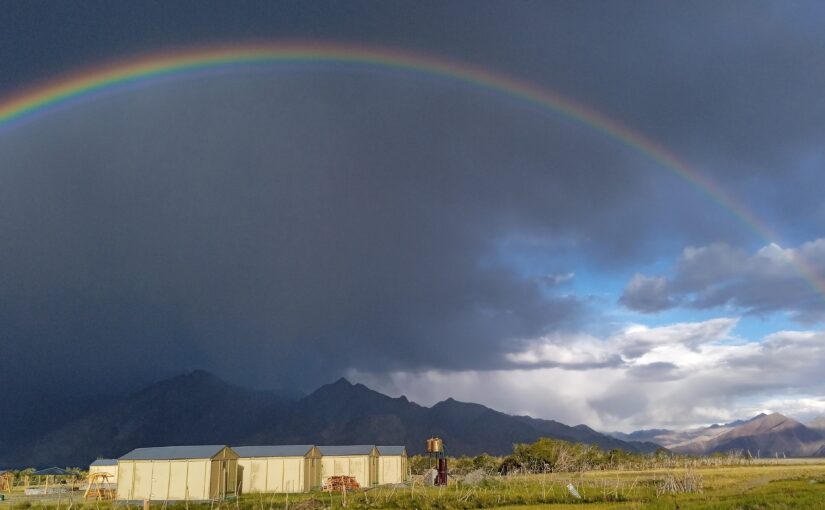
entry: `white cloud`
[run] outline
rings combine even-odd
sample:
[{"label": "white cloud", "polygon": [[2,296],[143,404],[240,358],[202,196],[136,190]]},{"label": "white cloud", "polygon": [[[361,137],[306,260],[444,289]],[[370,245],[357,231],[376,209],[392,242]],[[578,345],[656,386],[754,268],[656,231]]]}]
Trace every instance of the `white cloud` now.
[{"label": "white cloud", "polygon": [[730,334],[738,318],[720,318],[702,322],[673,324],[659,327],[631,326],[619,333],[602,339],[583,335],[553,335],[534,340],[525,350],[507,355],[514,368],[490,371],[443,371],[397,372],[382,376],[363,372],[351,372],[350,377],[381,390],[404,395],[427,406],[449,396],[462,400],[479,402],[506,412],[554,419],[571,424],[584,423],[602,430],[628,430],[646,427],[683,427],[728,421],[751,416],[763,410],[773,410],[804,419],[825,411],[825,382],[820,374],[825,362],[825,331],[783,331],[766,336],[762,342],[743,342]]}]

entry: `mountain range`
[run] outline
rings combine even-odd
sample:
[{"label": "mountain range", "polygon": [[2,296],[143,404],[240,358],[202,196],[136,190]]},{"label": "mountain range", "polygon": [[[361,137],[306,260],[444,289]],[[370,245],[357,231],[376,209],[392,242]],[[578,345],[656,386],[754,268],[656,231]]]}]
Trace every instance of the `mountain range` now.
[{"label": "mountain range", "polygon": [[610,433],[616,438],[628,441],[641,441],[657,443],[676,453],[699,454],[723,453],[738,450],[755,457],[776,456],[798,457],[811,456],[825,456],[825,417],[818,418],[806,425],[779,413],[766,414],[762,413],[750,419],[680,431],[661,429],[640,430],[628,434]]},{"label": "mountain range", "polygon": [[[0,445],[0,467],[54,466],[83,466],[99,457],[118,457],[136,447],[188,444],[217,444],[244,445],[269,444],[404,444],[411,453],[422,453],[428,436],[437,435],[443,439],[448,453],[454,455],[488,453],[497,455],[511,453],[513,443],[532,442],[541,436],[596,445],[604,449],[615,448],[638,452],[650,452],[660,447],[650,442],[618,439],[581,425],[572,427],[555,421],[508,415],[478,404],[461,402],[449,398],[430,407],[421,406],[403,397],[393,398],[344,379],[323,386],[305,397],[294,391],[274,392],[248,389],[230,384],[207,372],[198,370],[153,384],[141,391],[120,397],[103,397],[58,407],[55,413],[34,423],[9,423],[9,430],[25,432],[7,436]],[[49,408],[48,401],[29,404]],[[25,404],[21,411],[32,413]],[[21,414],[21,420],[32,418]]]},{"label": "mountain range", "polygon": [[603,434],[585,425],[569,426],[556,421],[509,415],[475,403],[460,402],[450,398],[426,408],[403,397],[393,398],[342,378],[307,395],[293,390],[271,391],[254,390],[230,384],[205,371],[198,370],[152,384],[142,390],[127,395],[77,399],[45,397],[36,402],[15,402],[17,414],[5,414],[0,424],[6,433],[0,436],[0,467],[85,466],[97,457],[118,457],[136,447],[189,444],[405,444],[410,453],[423,453],[425,439],[433,434],[443,438],[449,455],[500,454],[511,453],[513,443],[533,442],[541,436],[636,452],[650,452],[662,447],[678,453],[703,454],[741,450],[755,456],[825,456],[825,416],[806,425],[780,414],[760,414],[750,419],[686,430],[653,429],[631,432]]}]

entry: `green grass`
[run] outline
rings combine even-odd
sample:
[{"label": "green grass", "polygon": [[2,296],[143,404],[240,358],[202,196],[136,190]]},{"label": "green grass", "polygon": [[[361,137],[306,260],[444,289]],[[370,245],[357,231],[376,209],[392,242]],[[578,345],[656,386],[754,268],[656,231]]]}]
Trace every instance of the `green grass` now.
[{"label": "green grass", "polygon": [[[446,488],[423,487],[419,484],[402,488],[376,488],[368,491],[352,492],[346,495],[317,492],[294,495],[255,494],[243,495],[238,501],[209,504],[188,504],[190,510],[318,510],[325,509],[370,510],[408,508],[423,510],[465,510],[483,508],[535,509],[540,508],[601,509],[706,509],[710,510],[825,509],[825,460],[818,462],[781,463],[730,467],[708,467],[693,469],[626,471],[595,471],[580,473],[556,473],[502,477],[490,477],[477,486],[466,486],[458,482]],[[50,510],[58,508],[57,500],[44,501],[15,495],[11,500],[0,504],[0,510]],[[686,475],[701,486],[701,492],[669,494],[662,494],[660,489],[667,476],[683,481]],[[101,510],[126,509],[124,504],[84,502],[76,497],[71,504],[64,498],[58,506],[65,510]],[[180,503],[165,505],[153,502],[152,508],[169,510],[186,509],[187,505]],[[571,482],[581,494],[582,500],[571,496],[566,487]]]}]

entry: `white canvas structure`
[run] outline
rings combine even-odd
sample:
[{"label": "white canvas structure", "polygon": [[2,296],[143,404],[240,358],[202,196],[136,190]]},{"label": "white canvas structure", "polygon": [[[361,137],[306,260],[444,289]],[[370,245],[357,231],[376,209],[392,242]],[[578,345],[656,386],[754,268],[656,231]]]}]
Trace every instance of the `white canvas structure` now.
[{"label": "white canvas structure", "polygon": [[353,445],[349,446],[319,446],[322,464],[322,480],[332,476],[339,475],[354,476],[361,487],[370,487],[378,484],[378,466],[379,456],[377,448],[373,445]]},{"label": "white canvas structure", "polygon": [[239,456],[238,463],[241,468],[241,482],[242,492],[247,493],[257,492],[262,493],[283,493],[306,492],[321,485],[321,454],[317,447],[310,445],[278,445],[276,446],[248,446],[232,447]]},{"label": "white canvas structure", "polygon": [[238,454],[225,445],[208,445],[204,446],[181,446],[150,448],[138,448],[118,459],[118,469],[117,500],[143,500],[166,501],[178,500],[199,501],[223,499],[228,496],[237,494],[238,467],[237,462]]},{"label": "white canvas structure", "polygon": [[108,483],[113,484],[117,483],[118,466],[117,459],[98,459],[90,464],[89,471],[90,475],[97,473],[104,473],[108,475]]},{"label": "white canvas structure", "polygon": [[379,454],[378,461],[378,484],[382,485],[389,484],[404,483],[407,479],[408,468],[406,447],[402,446],[376,446]]}]

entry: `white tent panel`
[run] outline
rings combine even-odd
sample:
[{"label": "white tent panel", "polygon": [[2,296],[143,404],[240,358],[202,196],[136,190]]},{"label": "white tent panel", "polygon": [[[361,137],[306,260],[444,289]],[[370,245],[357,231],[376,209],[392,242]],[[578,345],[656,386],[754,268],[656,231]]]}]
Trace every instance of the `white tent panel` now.
[{"label": "white tent panel", "polygon": [[148,499],[153,500],[165,500],[169,499],[168,497],[170,466],[168,462],[155,462],[151,463],[152,469],[150,494]]}]

